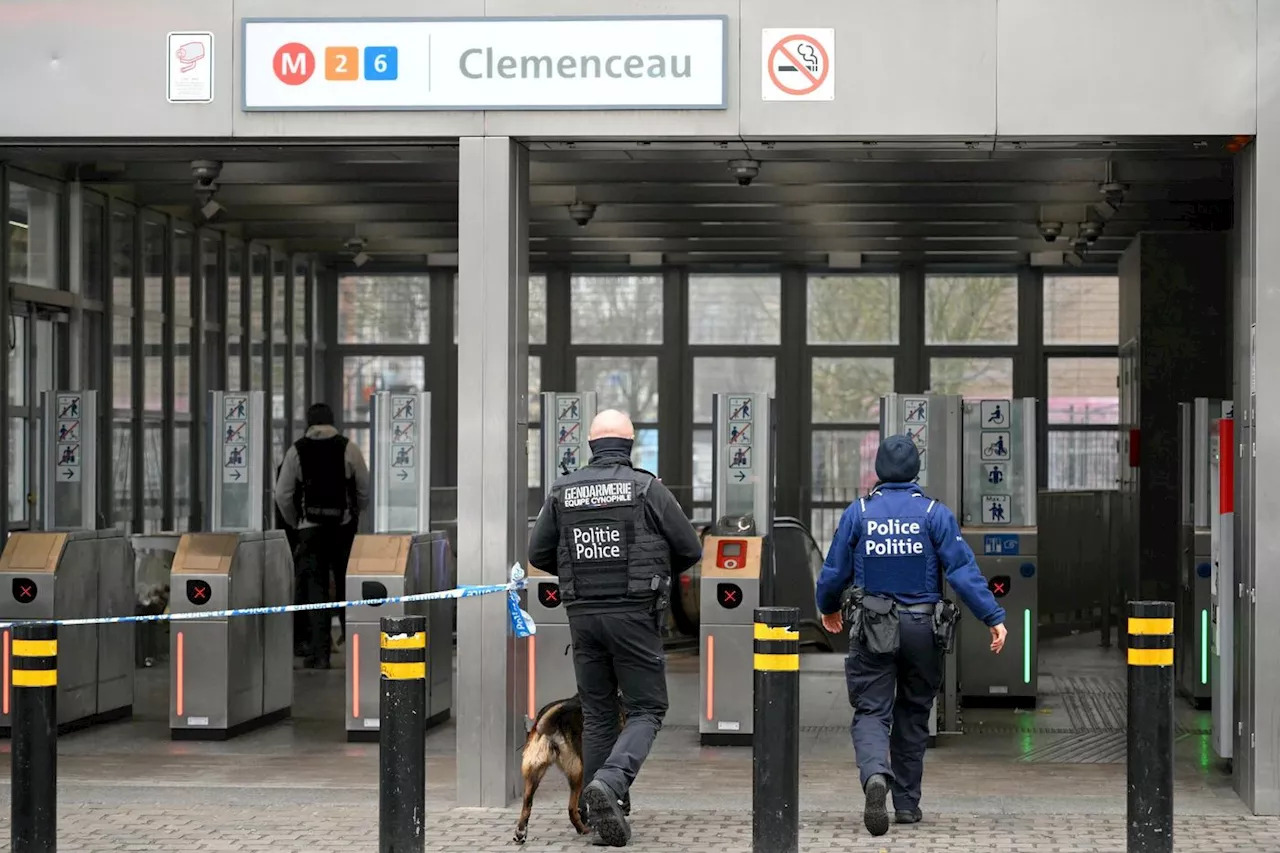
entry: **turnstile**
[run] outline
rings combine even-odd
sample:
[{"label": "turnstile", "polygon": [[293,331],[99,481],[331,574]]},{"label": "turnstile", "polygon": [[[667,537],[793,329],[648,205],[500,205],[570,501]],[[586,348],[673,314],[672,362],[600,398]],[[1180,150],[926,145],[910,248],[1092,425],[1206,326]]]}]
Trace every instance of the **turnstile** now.
[{"label": "turnstile", "polygon": [[[222,740],[290,715],[293,689],[292,615],[279,614],[181,620],[172,623],[170,637],[170,728],[173,739]],[[174,614],[286,605],[293,603],[293,561],[283,531],[245,531],[222,533],[189,533],[182,536],[172,566],[170,610]]]},{"label": "turnstile", "polygon": [[700,647],[701,651],[699,732],[702,745],[733,745],[750,743],[753,734],[754,646],[754,611],[761,603],[761,580],[769,564],[765,537],[759,536],[709,535],[704,539],[700,589]]},{"label": "turnstile", "polygon": [[1216,486],[1211,477],[1211,441],[1215,423],[1221,418],[1231,418],[1233,406],[1230,402],[1197,397],[1192,403],[1180,403],[1180,524],[1179,538],[1180,560],[1175,620],[1175,673],[1178,690],[1195,708],[1206,709],[1211,703],[1211,618],[1213,590],[1211,493]]},{"label": "turnstile", "polygon": [[[134,598],[132,558],[128,541],[117,529],[99,531],[13,532],[0,555],[0,588],[11,592],[0,602],[0,621],[73,619],[132,615]],[[131,715],[134,692],[134,624],[67,626],[59,627],[57,714],[58,727],[63,731]],[[3,694],[0,698],[0,734],[10,735],[12,630],[6,627],[0,634],[3,651]]]},{"label": "turnstile", "polygon": [[1236,449],[1234,417],[1223,417],[1217,421],[1210,433],[1210,455],[1211,544],[1212,564],[1210,630],[1212,659],[1210,671],[1212,714],[1212,743],[1216,755],[1229,761],[1233,758],[1236,733],[1234,692],[1235,642],[1234,619],[1236,603],[1243,590],[1236,584],[1234,554],[1234,465]]},{"label": "turnstile", "polygon": [[963,455],[961,528],[991,591],[1006,611],[1007,640],[1001,655],[990,652],[990,629],[967,613],[960,619],[957,644],[961,697],[970,700],[996,700],[1022,706],[1034,706],[1038,699],[1038,632],[1037,523],[1036,412],[1034,399],[964,399],[962,407]]},{"label": "turnstile", "polygon": [[[448,720],[451,712],[453,665],[452,619],[455,601],[447,600],[358,606],[350,609],[347,614],[346,727],[348,741],[377,740],[380,729],[380,621],[383,617],[424,616],[427,624],[427,715],[423,725],[429,727]],[[446,534],[435,530],[429,533],[362,535],[356,536],[347,569],[345,599],[366,600],[412,595],[452,589],[454,576],[452,554]]]},{"label": "turnstile", "polygon": [[571,697],[577,692],[577,686],[567,612],[560,599],[559,578],[530,565],[528,576],[528,591],[526,608],[537,627],[536,635],[529,637],[528,674],[528,692],[525,711],[529,721],[535,720],[538,709],[550,702]]}]

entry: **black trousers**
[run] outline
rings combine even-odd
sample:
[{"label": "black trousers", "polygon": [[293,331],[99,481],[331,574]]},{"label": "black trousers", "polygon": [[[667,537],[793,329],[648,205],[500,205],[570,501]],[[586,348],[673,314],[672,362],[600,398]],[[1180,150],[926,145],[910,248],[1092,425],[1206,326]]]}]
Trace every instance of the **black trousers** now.
[{"label": "black trousers", "polygon": [[[625,797],[649,752],[668,710],[665,659],[659,625],[660,614],[650,611],[620,612],[569,616],[577,685],[584,716],[584,785],[598,779],[620,798]],[[619,732],[619,700],[627,719]]]},{"label": "black trousers", "polygon": [[[303,604],[328,602],[330,578],[336,579],[338,598],[344,597],[346,568],[354,538],[354,525],[305,527],[298,530],[298,549],[295,562],[298,578],[299,598]],[[305,611],[307,653],[312,657],[327,658],[330,652],[330,626],[333,613],[333,609]],[[339,617],[345,631],[345,611],[338,608]]]}]

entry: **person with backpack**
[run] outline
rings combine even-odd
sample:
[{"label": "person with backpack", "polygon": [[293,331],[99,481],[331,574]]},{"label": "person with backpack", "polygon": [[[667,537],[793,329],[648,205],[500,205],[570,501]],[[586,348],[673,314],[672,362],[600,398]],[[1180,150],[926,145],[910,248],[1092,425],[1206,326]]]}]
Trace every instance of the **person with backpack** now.
[{"label": "person with backpack", "polygon": [[[296,564],[304,603],[326,602],[331,576],[338,581],[338,596],[343,598],[346,563],[352,547],[358,515],[366,509],[369,498],[369,470],[359,447],[337,431],[331,407],[321,402],[308,407],[306,434],[287,450],[276,481],[274,493],[276,506],[285,524],[297,530]],[[308,630],[306,667],[329,669],[331,612],[323,610],[306,611]]]}]

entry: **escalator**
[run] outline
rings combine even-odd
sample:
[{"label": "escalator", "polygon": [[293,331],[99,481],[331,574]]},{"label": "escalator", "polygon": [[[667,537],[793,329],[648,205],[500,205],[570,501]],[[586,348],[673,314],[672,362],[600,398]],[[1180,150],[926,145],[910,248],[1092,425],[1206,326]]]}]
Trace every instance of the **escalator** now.
[{"label": "escalator", "polygon": [[[774,519],[773,536],[774,606],[796,606],[800,611],[801,646],[814,647],[821,651],[843,653],[847,651],[847,635],[831,634],[822,627],[814,600],[817,579],[823,564],[823,554],[808,529],[794,517],[779,517]],[[699,626],[700,567],[696,566],[681,575],[677,593],[672,596],[671,618],[680,633],[696,640]],[[710,521],[693,521],[701,537],[705,538],[711,526]]]}]

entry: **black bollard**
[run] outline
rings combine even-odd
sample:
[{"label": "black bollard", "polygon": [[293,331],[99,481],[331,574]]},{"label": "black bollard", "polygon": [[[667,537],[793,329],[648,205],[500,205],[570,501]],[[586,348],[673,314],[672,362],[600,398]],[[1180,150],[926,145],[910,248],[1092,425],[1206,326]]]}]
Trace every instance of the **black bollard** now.
[{"label": "black bollard", "polygon": [[11,724],[11,850],[15,853],[56,853],[57,730],[57,627],[51,624],[18,624],[13,627],[12,711]]},{"label": "black bollard", "polygon": [[426,690],[426,618],[421,616],[381,618],[380,667],[379,793],[380,827],[379,853],[424,853]]},{"label": "black bollard", "polygon": [[1161,601],[1131,601],[1129,607],[1127,647],[1128,651],[1127,788],[1127,853],[1173,853],[1174,639],[1174,603]]},{"label": "black bollard", "polygon": [[752,853],[799,853],[799,636],[799,609],[794,607],[763,607],[754,610],[753,806]]}]

